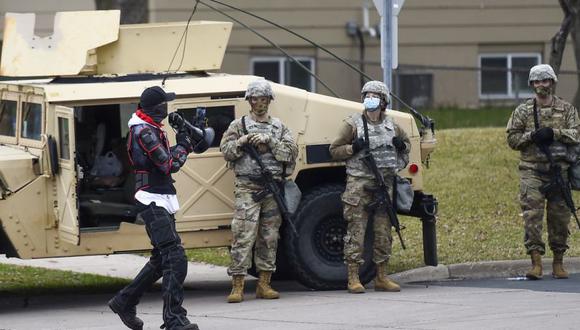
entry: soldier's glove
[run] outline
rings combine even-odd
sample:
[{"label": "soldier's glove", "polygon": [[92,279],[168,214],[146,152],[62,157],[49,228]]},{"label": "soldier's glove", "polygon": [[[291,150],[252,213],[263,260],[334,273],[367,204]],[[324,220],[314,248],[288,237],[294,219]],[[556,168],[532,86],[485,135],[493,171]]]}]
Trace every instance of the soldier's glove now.
[{"label": "soldier's glove", "polygon": [[193,144],[191,140],[191,138],[186,132],[182,131],[178,131],[176,135],[176,138],[177,144],[183,146],[190,154],[193,150]]},{"label": "soldier's glove", "polygon": [[402,139],[400,137],[396,136],[392,138],[392,143],[398,152],[401,152],[406,150],[406,145]]},{"label": "soldier's glove", "polygon": [[248,143],[252,135],[253,137],[253,134],[246,134],[248,135],[244,135],[238,138],[237,141],[238,146],[242,146]]},{"label": "soldier's glove", "polygon": [[531,138],[533,142],[537,145],[550,145],[554,140],[554,132],[552,128],[550,127],[544,127],[535,131],[531,134]]},{"label": "soldier's glove", "polygon": [[358,138],[353,141],[352,146],[353,154],[355,154],[364,148],[365,144],[364,139],[360,138]]},{"label": "soldier's glove", "polygon": [[258,133],[256,134],[255,134],[249,139],[249,143],[256,147],[261,144],[268,144],[270,140],[270,136],[264,133]]}]

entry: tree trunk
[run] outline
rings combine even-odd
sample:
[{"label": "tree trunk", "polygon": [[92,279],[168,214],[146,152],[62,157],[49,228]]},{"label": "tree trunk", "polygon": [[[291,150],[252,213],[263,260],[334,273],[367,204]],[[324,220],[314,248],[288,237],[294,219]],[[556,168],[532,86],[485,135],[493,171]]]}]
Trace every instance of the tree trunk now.
[{"label": "tree trunk", "polygon": [[560,70],[562,59],[566,44],[567,39],[572,25],[573,17],[572,11],[570,10],[568,1],[563,0],[559,0],[560,5],[565,15],[561,25],[560,29],[554,36],[551,40],[550,64],[554,70],[557,75]]},{"label": "tree trunk", "polygon": [[96,9],[100,10],[121,9],[121,24],[129,24],[144,23],[148,22],[149,14],[148,4],[148,0],[95,0]]}]

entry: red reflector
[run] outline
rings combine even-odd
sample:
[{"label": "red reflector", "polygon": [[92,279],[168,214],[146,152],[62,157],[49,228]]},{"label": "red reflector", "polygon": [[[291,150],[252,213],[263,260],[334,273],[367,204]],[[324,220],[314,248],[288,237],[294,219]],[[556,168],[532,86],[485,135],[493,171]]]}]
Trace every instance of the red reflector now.
[{"label": "red reflector", "polygon": [[418,165],[413,163],[409,167],[409,171],[412,175],[413,174],[417,173],[419,169]]}]

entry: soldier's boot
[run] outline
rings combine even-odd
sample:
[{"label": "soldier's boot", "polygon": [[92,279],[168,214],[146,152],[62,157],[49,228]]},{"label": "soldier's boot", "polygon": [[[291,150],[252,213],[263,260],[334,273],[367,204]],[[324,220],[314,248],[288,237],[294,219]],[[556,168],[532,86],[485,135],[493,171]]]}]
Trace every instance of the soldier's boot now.
[{"label": "soldier's boot", "polygon": [[540,252],[535,250],[531,252],[531,254],[532,268],[526,273],[526,277],[529,279],[534,280],[538,280],[542,279],[543,275],[541,256]]},{"label": "soldier's boot", "polygon": [[553,278],[558,279],[567,279],[569,276],[568,272],[564,269],[563,264],[563,252],[554,252],[553,265],[552,263],[553,270],[552,274]]},{"label": "soldier's boot", "polygon": [[348,273],[348,291],[351,293],[362,293],[366,292],[364,287],[360,281],[359,276],[359,265],[355,263],[350,263],[347,265]]},{"label": "soldier's boot", "polygon": [[271,271],[259,271],[259,278],[256,289],[256,299],[277,299],[280,297],[279,292],[275,291],[270,285],[272,273]]},{"label": "soldier's boot", "polygon": [[233,275],[232,280],[232,289],[230,294],[227,298],[228,303],[239,303],[243,301],[244,281],[244,275]]},{"label": "soldier's boot", "polygon": [[383,262],[376,265],[377,272],[375,280],[375,291],[399,292],[401,290],[399,285],[387,276],[387,262]]}]

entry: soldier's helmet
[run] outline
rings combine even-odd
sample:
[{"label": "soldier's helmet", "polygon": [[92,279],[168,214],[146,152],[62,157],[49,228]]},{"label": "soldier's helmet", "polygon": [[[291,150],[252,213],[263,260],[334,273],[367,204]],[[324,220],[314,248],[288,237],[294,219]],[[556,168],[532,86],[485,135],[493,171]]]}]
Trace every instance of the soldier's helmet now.
[{"label": "soldier's helmet", "polygon": [[557,77],[553,69],[550,65],[546,64],[540,64],[531,68],[529,73],[529,77],[528,81],[531,86],[533,80],[534,81],[540,81],[546,79],[551,79],[556,83],[558,82]]},{"label": "soldier's helmet", "polygon": [[245,93],[245,99],[247,100],[251,97],[259,97],[266,96],[271,98],[269,99],[274,99],[274,95],[270,83],[265,80],[256,80],[249,83],[247,89]]},{"label": "soldier's helmet", "polygon": [[379,81],[370,81],[366,83],[365,84],[361,90],[361,95],[364,99],[366,93],[370,92],[380,94],[386,102],[388,104],[392,103],[391,102],[390,92],[388,87],[383,82]]}]

